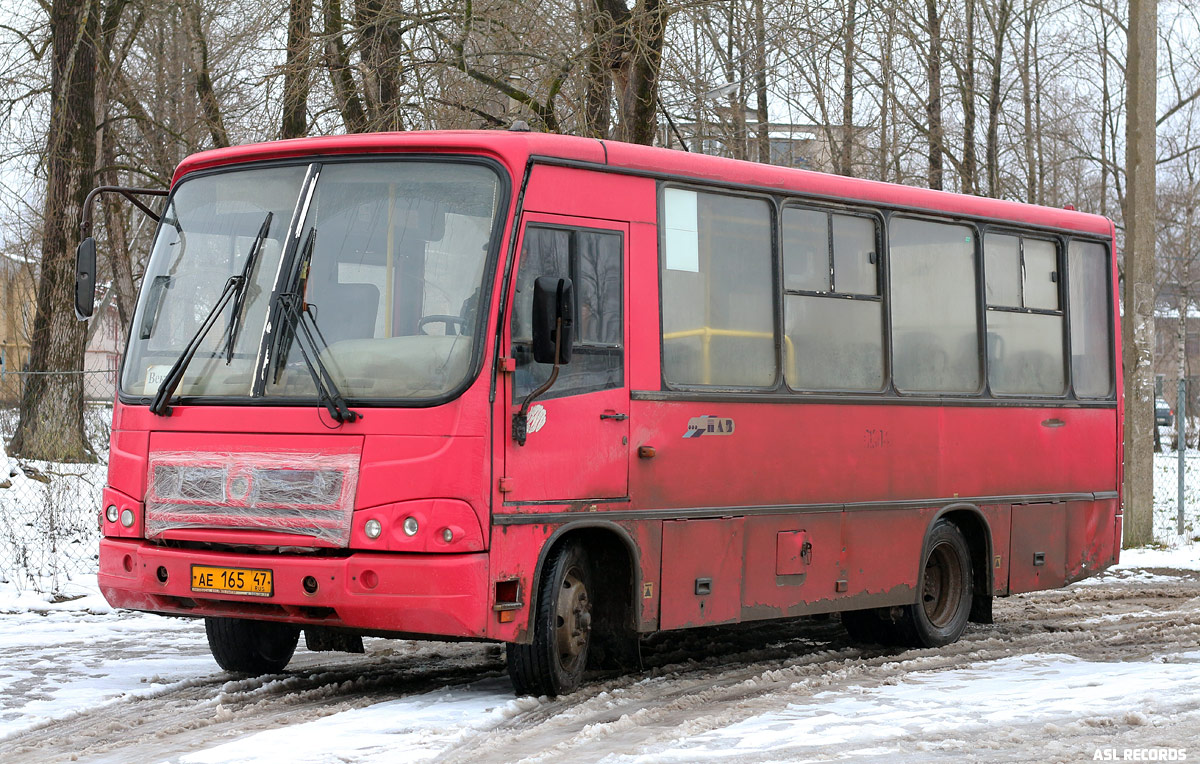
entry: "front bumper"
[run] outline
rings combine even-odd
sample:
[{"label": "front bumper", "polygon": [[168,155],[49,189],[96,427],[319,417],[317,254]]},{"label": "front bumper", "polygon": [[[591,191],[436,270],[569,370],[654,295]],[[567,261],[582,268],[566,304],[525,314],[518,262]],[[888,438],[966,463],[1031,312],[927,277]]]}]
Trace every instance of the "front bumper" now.
[{"label": "front bumper", "polygon": [[[238,617],[369,631],[457,637],[483,637],[488,617],[488,554],[384,554],[360,552],[343,557],[242,554],[161,547],[142,540],[104,538],[100,545],[99,586],[107,601],[115,607],[177,615]],[[191,571],[192,564],[273,570],[274,592],[270,597],[192,592]],[[318,581],[317,592],[306,593],[301,582],[310,575]],[[166,581],[160,581],[160,567],[166,572]]]}]

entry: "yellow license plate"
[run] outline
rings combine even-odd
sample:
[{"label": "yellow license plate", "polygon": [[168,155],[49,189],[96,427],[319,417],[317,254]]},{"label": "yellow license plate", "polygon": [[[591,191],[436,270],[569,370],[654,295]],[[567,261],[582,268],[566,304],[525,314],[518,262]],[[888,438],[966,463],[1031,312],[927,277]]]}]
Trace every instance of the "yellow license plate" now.
[{"label": "yellow license plate", "polygon": [[271,570],[263,569],[247,569],[195,565],[191,566],[191,591],[210,593],[231,593],[255,596],[268,597],[273,596],[273,575]]}]

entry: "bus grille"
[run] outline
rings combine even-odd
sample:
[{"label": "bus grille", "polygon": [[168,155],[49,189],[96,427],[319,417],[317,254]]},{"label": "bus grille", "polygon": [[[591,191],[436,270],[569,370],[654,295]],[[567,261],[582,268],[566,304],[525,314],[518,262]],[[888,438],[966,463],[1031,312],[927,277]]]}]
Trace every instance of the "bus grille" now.
[{"label": "bus grille", "polygon": [[146,534],[150,539],[178,529],[212,529],[269,532],[308,536],[338,547],[348,546],[359,463],[358,454],[157,452],[151,455],[146,506]]}]

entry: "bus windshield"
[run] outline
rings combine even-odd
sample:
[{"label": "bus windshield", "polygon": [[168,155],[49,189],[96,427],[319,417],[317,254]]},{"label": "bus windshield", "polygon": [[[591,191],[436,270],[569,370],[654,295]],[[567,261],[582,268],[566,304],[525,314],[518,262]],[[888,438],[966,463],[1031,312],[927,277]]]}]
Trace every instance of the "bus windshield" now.
[{"label": "bus windshield", "polygon": [[[165,209],[139,297],[122,377],[122,392],[135,396],[153,395],[185,346],[195,336],[232,277],[246,277],[201,342],[176,391],[180,397],[254,397],[313,399],[318,395],[309,359],[326,368],[341,395],[348,399],[427,399],[444,397],[460,386],[468,373],[485,316],[480,312],[482,284],[501,196],[498,173],[477,162],[424,160],[350,161],[261,167],[216,172],[180,182]],[[305,348],[298,342],[305,331],[316,341]]]}]

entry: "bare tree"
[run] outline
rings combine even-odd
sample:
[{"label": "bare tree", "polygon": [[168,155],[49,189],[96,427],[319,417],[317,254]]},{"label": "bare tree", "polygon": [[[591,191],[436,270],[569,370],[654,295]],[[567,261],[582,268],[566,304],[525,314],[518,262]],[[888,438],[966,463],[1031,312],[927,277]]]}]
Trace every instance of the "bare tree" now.
[{"label": "bare tree", "polygon": [[1128,45],[1128,79],[1126,147],[1128,187],[1124,215],[1126,226],[1124,259],[1125,315],[1123,320],[1126,426],[1124,502],[1125,506],[1124,541],[1126,546],[1141,546],[1153,541],[1153,484],[1152,429],[1154,425],[1154,387],[1152,362],[1154,257],[1155,249],[1155,180],[1157,3],[1152,0],[1131,0]]},{"label": "bare tree", "polygon": [[46,147],[47,178],[43,219],[42,250],[29,367],[34,374],[26,380],[17,427],[9,446],[11,452],[25,457],[55,461],[91,461],[94,457],[83,426],[83,377],[70,373],[82,369],[86,329],[73,315],[74,268],[73,252],[78,240],[77,223],[84,199],[94,183],[95,141],[94,75],[97,65],[96,43],[100,15],[98,0],[53,0],[48,9],[52,42],[50,116]]}]

